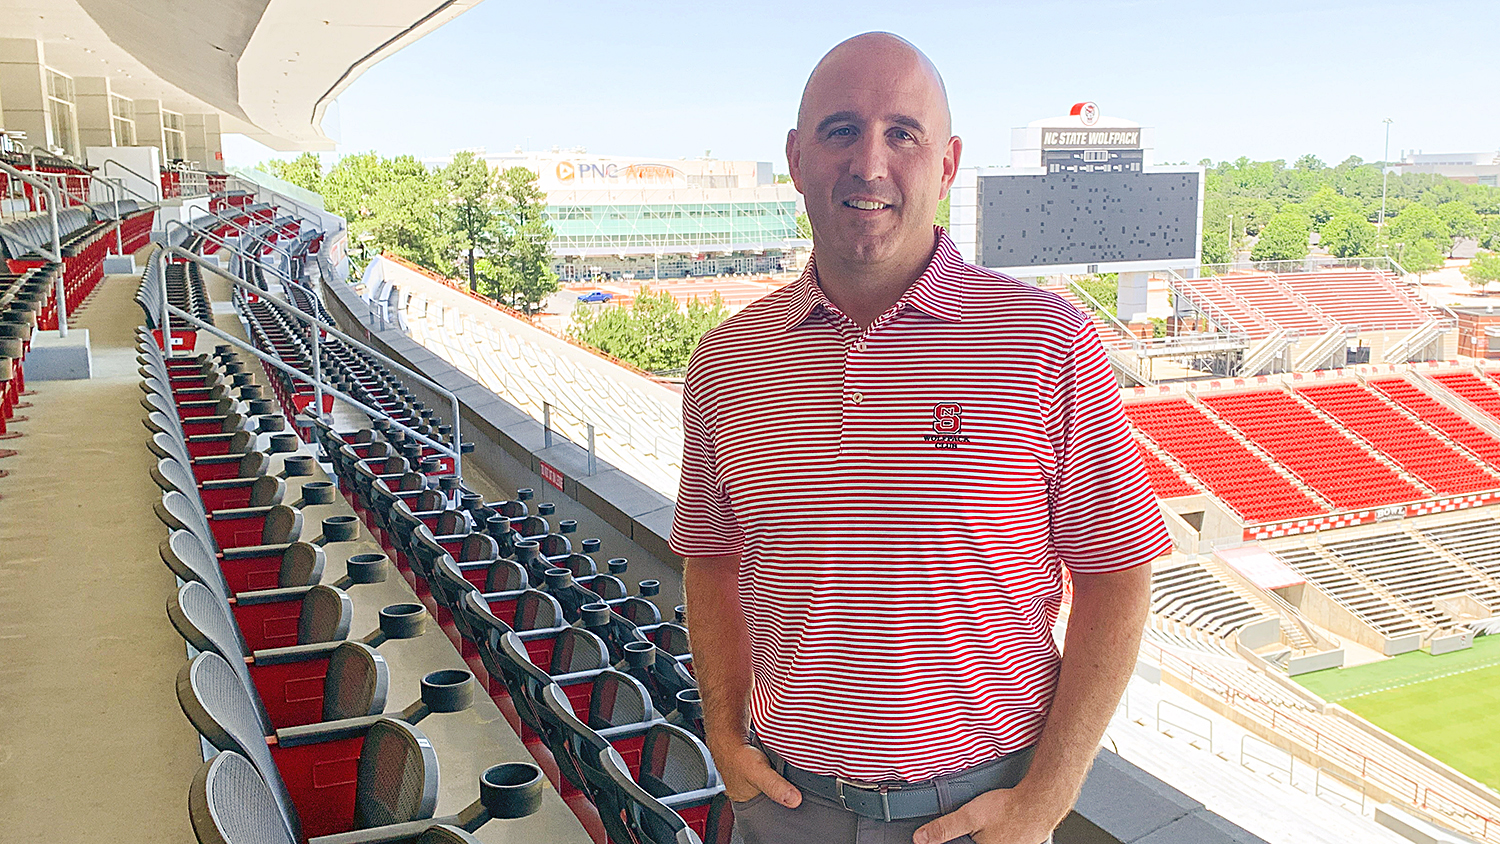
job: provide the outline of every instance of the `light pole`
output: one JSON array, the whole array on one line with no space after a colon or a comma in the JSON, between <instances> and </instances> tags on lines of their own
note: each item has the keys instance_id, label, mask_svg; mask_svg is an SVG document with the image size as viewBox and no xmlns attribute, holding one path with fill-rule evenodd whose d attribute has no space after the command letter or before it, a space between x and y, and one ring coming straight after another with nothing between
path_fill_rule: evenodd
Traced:
<instances>
[{"instance_id":1,"label":"light pole","mask_svg":"<svg viewBox=\"0 0 1500 844\"><path fill-rule=\"evenodd\" d=\"M1382 201L1378 228L1381 234L1382 243L1385 243L1384 229L1386 210L1387 187L1388 177L1389 139L1390 127L1393 121L1388 117L1383 120L1386 128L1385 135L1385 144L1382 162ZM1385 255L1389 256L1389 246L1385 245Z\"/></svg>"}]
</instances>

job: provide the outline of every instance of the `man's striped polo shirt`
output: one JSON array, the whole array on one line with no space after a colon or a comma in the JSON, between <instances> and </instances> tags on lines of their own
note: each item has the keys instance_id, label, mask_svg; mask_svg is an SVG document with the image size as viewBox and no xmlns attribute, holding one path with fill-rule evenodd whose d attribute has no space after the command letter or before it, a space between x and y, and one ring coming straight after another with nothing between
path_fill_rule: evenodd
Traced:
<instances>
[{"instance_id":1,"label":"man's striped polo shirt","mask_svg":"<svg viewBox=\"0 0 1500 844\"><path fill-rule=\"evenodd\" d=\"M823 295L812 263L797 282L750 305L704 337L689 366L684 399L685 454L670 546L685 557L741 556L739 587L752 647L752 719L760 739L797 767L862 780L920 780L953 772L1034 743L1049 709L1060 658L1051 635L1063 591L1063 568L1082 574L1117 571L1147 563L1170 548L1170 539L1121 408L1118 389L1091 321L1055 294L964 262L940 228L931 265L893 307L862 332Z\"/></svg>"}]
</instances>

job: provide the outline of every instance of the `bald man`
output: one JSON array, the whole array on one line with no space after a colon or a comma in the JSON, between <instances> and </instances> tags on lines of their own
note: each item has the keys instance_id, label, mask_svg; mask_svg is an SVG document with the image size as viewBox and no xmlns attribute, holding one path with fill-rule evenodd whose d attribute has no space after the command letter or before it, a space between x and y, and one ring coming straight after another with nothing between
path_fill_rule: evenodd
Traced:
<instances>
[{"instance_id":1,"label":"bald man","mask_svg":"<svg viewBox=\"0 0 1500 844\"><path fill-rule=\"evenodd\" d=\"M895 35L870 32L837 45L812 71L787 145L788 164L813 226L814 256L799 281L754 303L705 336L689 366L684 395L685 451L671 545L683 558L696 675L703 695L707 739L746 844L940 844L1036 844L1047 839L1075 801L1099 740L1134 665L1149 599L1149 563L1171 544L1120 407L1119 392L1090 320L1052 294L964 262L933 216L956 176L963 143L953 135L945 88L932 61ZM1075 586L1064 651L1052 639L1067 571Z\"/></svg>"}]
</instances>

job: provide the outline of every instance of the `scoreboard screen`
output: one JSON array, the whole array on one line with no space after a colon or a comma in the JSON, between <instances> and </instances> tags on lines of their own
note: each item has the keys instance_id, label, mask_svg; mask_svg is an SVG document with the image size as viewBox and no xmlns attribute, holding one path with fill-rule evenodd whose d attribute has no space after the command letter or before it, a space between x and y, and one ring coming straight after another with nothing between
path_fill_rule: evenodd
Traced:
<instances>
[{"instance_id":1,"label":"scoreboard screen","mask_svg":"<svg viewBox=\"0 0 1500 844\"><path fill-rule=\"evenodd\" d=\"M1044 174L979 175L977 182L977 262L985 267L1004 268L1103 264L1134 261L1194 261L1198 255L1201 172L1143 172L1137 151L1049 151Z\"/></svg>"}]
</instances>

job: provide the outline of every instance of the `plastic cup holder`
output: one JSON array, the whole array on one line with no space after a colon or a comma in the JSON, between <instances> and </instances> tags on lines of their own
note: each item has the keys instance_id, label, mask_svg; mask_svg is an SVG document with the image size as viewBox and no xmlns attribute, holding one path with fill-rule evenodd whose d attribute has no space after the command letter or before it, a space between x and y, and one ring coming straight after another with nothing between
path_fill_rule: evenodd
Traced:
<instances>
[{"instance_id":1,"label":"plastic cup holder","mask_svg":"<svg viewBox=\"0 0 1500 844\"><path fill-rule=\"evenodd\" d=\"M556 567L546 569L544 573L545 585L549 590L556 590L564 588L572 582L572 574L570 570L565 568Z\"/></svg>"},{"instance_id":2,"label":"plastic cup holder","mask_svg":"<svg viewBox=\"0 0 1500 844\"><path fill-rule=\"evenodd\" d=\"M387 430L385 439L390 443L394 445L399 445L405 443L407 438L406 432L399 429ZM389 427L389 422L386 423Z\"/></svg>"},{"instance_id":3,"label":"plastic cup holder","mask_svg":"<svg viewBox=\"0 0 1500 844\"><path fill-rule=\"evenodd\" d=\"M432 672L424 676L420 681L422 702L434 713L447 713L461 711L472 706L474 698L474 675L470 671L459 669L446 669Z\"/></svg>"},{"instance_id":4,"label":"plastic cup holder","mask_svg":"<svg viewBox=\"0 0 1500 844\"><path fill-rule=\"evenodd\" d=\"M270 436L270 453L289 453L296 452L300 446L300 438L294 433L275 433Z\"/></svg>"},{"instance_id":5,"label":"plastic cup holder","mask_svg":"<svg viewBox=\"0 0 1500 844\"><path fill-rule=\"evenodd\" d=\"M649 667L654 661L655 645L650 642L633 641L626 643L623 647L627 664L632 667L640 668Z\"/></svg>"},{"instance_id":6,"label":"plastic cup holder","mask_svg":"<svg viewBox=\"0 0 1500 844\"><path fill-rule=\"evenodd\" d=\"M529 816L540 809L544 788L543 784L545 779L540 768L534 764L517 762L497 765L485 770L480 780L480 803L489 815L496 819L514 819Z\"/></svg>"},{"instance_id":7,"label":"plastic cup holder","mask_svg":"<svg viewBox=\"0 0 1500 844\"><path fill-rule=\"evenodd\" d=\"M387 639L409 639L424 634L428 616L425 607L419 603L399 603L382 608L379 612L379 629Z\"/></svg>"},{"instance_id":8,"label":"plastic cup holder","mask_svg":"<svg viewBox=\"0 0 1500 844\"><path fill-rule=\"evenodd\" d=\"M350 541L358 537L358 517L347 515L325 517L322 523L323 536L327 542L337 542Z\"/></svg>"},{"instance_id":9,"label":"plastic cup holder","mask_svg":"<svg viewBox=\"0 0 1500 844\"><path fill-rule=\"evenodd\" d=\"M226 362L222 367L225 372L230 375L241 374L245 372L245 366L243 362L237 360Z\"/></svg>"},{"instance_id":10,"label":"plastic cup holder","mask_svg":"<svg viewBox=\"0 0 1500 844\"><path fill-rule=\"evenodd\" d=\"M675 696L676 709L686 720L699 720L702 716L702 702L700 689L695 688L679 690Z\"/></svg>"},{"instance_id":11,"label":"plastic cup holder","mask_svg":"<svg viewBox=\"0 0 1500 844\"><path fill-rule=\"evenodd\" d=\"M435 458L427 458L420 461L419 471L424 474L429 474L441 470L441 462Z\"/></svg>"},{"instance_id":12,"label":"plastic cup holder","mask_svg":"<svg viewBox=\"0 0 1500 844\"><path fill-rule=\"evenodd\" d=\"M379 432L384 433L390 429L391 425L391 421L384 418L373 420L372 425L373 429Z\"/></svg>"},{"instance_id":13,"label":"plastic cup holder","mask_svg":"<svg viewBox=\"0 0 1500 844\"><path fill-rule=\"evenodd\" d=\"M314 475L316 468L316 461L312 456L299 454L286 457L284 461L284 470L286 475L290 477L304 477Z\"/></svg>"},{"instance_id":14,"label":"plastic cup holder","mask_svg":"<svg viewBox=\"0 0 1500 844\"><path fill-rule=\"evenodd\" d=\"M240 398L245 401L262 400L266 398L264 394L264 388L260 385L247 383L243 385L238 385Z\"/></svg>"},{"instance_id":15,"label":"plastic cup holder","mask_svg":"<svg viewBox=\"0 0 1500 844\"><path fill-rule=\"evenodd\" d=\"M286 419L282 414L274 413L274 404L268 400L256 400L251 403L251 413L259 417L257 425L258 432L265 433L274 433L284 431L286 427ZM257 405L262 405L267 412L264 414L256 414Z\"/></svg>"},{"instance_id":16,"label":"plastic cup holder","mask_svg":"<svg viewBox=\"0 0 1500 844\"><path fill-rule=\"evenodd\" d=\"M660 591L660 584L659 580L649 579L640 581L639 586L639 594L643 597L653 597L658 595Z\"/></svg>"},{"instance_id":17,"label":"plastic cup holder","mask_svg":"<svg viewBox=\"0 0 1500 844\"><path fill-rule=\"evenodd\" d=\"M485 519L486 531L489 535L498 539L503 536L511 532L511 523L509 518L504 516L496 515Z\"/></svg>"},{"instance_id":18,"label":"plastic cup holder","mask_svg":"<svg viewBox=\"0 0 1500 844\"><path fill-rule=\"evenodd\" d=\"M526 501L531 500L534 496L534 490L531 488L521 488L517 490L517 501Z\"/></svg>"},{"instance_id":19,"label":"plastic cup holder","mask_svg":"<svg viewBox=\"0 0 1500 844\"><path fill-rule=\"evenodd\" d=\"M448 424L439 424L437 427L437 433L441 436L446 437L452 433L452 426Z\"/></svg>"},{"instance_id":20,"label":"plastic cup holder","mask_svg":"<svg viewBox=\"0 0 1500 844\"><path fill-rule=\"evenodd\" d=\"M539 516L549 516L555 514L556 506L554 503L542 503L538 505L537 511Z\"/></svg>"},{"instance_id":21,"label":"plastic cup holder","mask_svg":"<svg viewBox=\"0 0 1500 844\"><path fill-rule=\"evenodd\" d=\"M321 505L333 503L337 494L336 486L331 482L325 481L314 481L303 484L301 491L301 497L304 505Z\"/></svg>"},{"instance_id":22,"label":"plastic cup holder","mask_svg":"<svg viewBox=\"0 0 1500 844\"><path fill-rule=\"evenodd\" d=\"M460 500L460 508L467 511L472 511L480 509L483 505L483 496L477 493L467 492L461 495Z\"/></svg>"},{"instance_id":23,"label":"plastic cup holder","mask_svg":"<svg viewBox=\"0 0 1500 844\"><path fill-rule=\"evenodd\" d=\"M276 414L276 405L273 400L258 398L248 399L248 403L250 415L259 416L267 416Z\"/></svg>"},{"instance_id":24,"label":"plastic cup holder","mask_svg":"<svg viewBox=\"0 0 1500 844\"><path fill-rule=\"evenodd\" d=\"M559 534L569 534L576 533L578 529L578 525L576 520L566 519L559 522Z\"/></svg>"},{"instance_id":25,"label":"plastic cup holder","mask_svg":"<svg viewBox=\"0 0 1500 844\"><path fill-rule=\"evenodd\" d=\"M446 492L451 492L459 489L462 480L457 476L444 476L439 479L439 489Z\"/></svg>"},{"instance_id":26,"label":"plastic cup holder","mask_svg":"<svg viewBox=\"0 0 1500 844\"><path fill-rule=\"evenodd\" d=\"M628 568L629 563L627 558L620 557L616 558L612 558L607 561L607 570L609 574L616 575L624 573Z\"/></svg>"},{"instance_id":27,"label":"plastic cup holder","mask_svg":"<svg viewBox=\"0 0 1500 844\"><path fill-rule=\"evenodd\" d=\"M474 452L475 446L474 442L464 442L459 444L459 450L461 454L469 454Z\"/></svg>"},{"instance_id":28,"label":"plastic cup holder","mask_svg":"<svg viewBox=\"0 0 1500 844\"><path fill-rule=\"evenodd\" d=\"M586 604L580 608L581 618L584 626L588 628L598 628L610 624L611 610L608 604L599 602Z\"/></svg>"},{"instance_id":29,"label":"plastic cup holder","mask_svg":"<svg viewBox=\"0 0 1500 844\"><path fill-rule=\"evenodd\" d=\"M598 553L601 546L601 541L596 538L583 539L581 551L583 554L590 555Z\"/></svg>"},{"instance_id":30,"label":"plastic cup holder","mask_svg":"<svg viewBox=\"0 0 1500 844\"><path fill-rule=\"evenodd\" d=\"M231 383L234 387L243 388L253 385L253 375L246 372L236 372L231 375Z\"/></svg>"},{"instance_id":31,"label":"plastic cup holder","mask_svg":"<svg viewBox=\"0 0 1500 844\"><path fill-rule=\"evenodd\" d=\"M346 562L346 576L352 584L367 584L381 582L385 580L389 565L389 558L383 553L362 553L350 556Z\"/></svg>"},{"instance_id":32,"label":"plastic cup holder","mask_svg":"<svg viewBox=\"0 0 1500 844\"><path fill-rule=\"evenodd\" d=\"M687 619L687 606L684 604L674 606L674 617L677 624L685 624Z\"/></svg>"}]
</instances>

